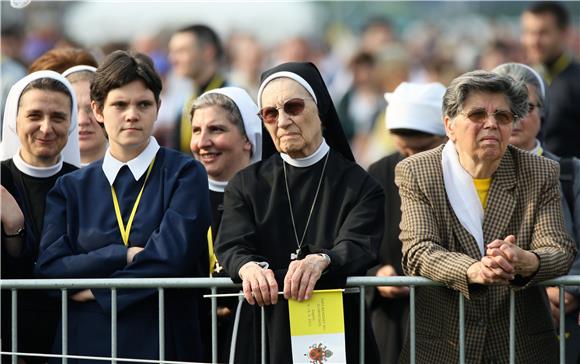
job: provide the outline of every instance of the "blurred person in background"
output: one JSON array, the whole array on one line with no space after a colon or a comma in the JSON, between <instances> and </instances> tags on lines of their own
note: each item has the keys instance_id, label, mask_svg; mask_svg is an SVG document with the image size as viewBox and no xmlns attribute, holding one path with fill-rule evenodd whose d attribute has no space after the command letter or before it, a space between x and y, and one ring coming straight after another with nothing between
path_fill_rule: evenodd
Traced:
<instances>
[{"instance_id":1,"label":"blurred person in background","mask_svg":"<svg viewBox=\"0 0 580 364\"><path fill-rule=\"evenodd\" d=\"M80 163L76 116L77 107L73 88L67 80L58 73L51 71L39 71L26 76L13 85L7 99L3 128L3 138L1 146L1 196L2 242L1 259L2 279L33 279L46 211L50 209L46 204L46 196L59 177L76 170ZM60 314L60 300L42 290L25 291L18 292L17 351L28 353L50 353ZM10 291L2 290L2 351L11 351L11 308ZM23 357L25 363L44 363L47 359L38 357Z\"/></svg>"},{"instance_id":2,"label":"blurred person in background","mask_svg":"<svg viewBox=\"0 0 580 364\"><path fill-rule=\"evenodd\" d=\"M529 111L527 90L524 84L492 72L478 70L461 75L451 82L444 95L443 108L444 123L449 141L443 146L406 158L396 166L395 177L401 199L401 240L403 244L402 266L407 275L425 277L443 284L439 287L416 287L416 317L429 318L416 321L416 362L445 363L459 361L459 293L465 298L465 357L469 362L488 363L504 363L509 361L510 292L515 289L515 356L521 363L558 363L558 346L545 289L535 283L567 273L576 253L576 246L564 227L558 179L558 163L509 145L514 124ZM410 344L407 338L401 354L401 363L410 361Z\"/></svg>"},{"instance_id":3,"label":"blurred person in background","mask_svg":"<svg viewBox=\"0 0 580 364\"><path fill-rule=\"evenodd\" d=\"M521 40L526 52L529 63L535 66L549 85L547 96L549 107L545 122L542 126L544 144L548 150L561 157L580 157L580 144L578 140L580 136L580 108L577 103L580 98L580 64L567 51L567 46L571 31L570 16L564 4L557 2L535 2L521 15L522 33Z\"/></svg>"},{"instance_id":4,"label":"blurred person in background","mask_svg":"<svg viewBox=\"0 0 580 364\"><path fill-rule=\"evenodd\" d=\"M401 214L401 202L398 189L395 183L395 167L402 159L438 146L446 141L445 129L442 118L442 104L445 87L439 83L421 84L403 82L393 92L385 95L388 102L386 114L387 126L398 151L372 164L368 171L383 187L385 194L385 213L384 232L379 251L379 264L368 271L367 275L384 277L405 275L401 266L402 252L402 245L399 239ZM408 321L408 287L381 286L367 290L367 298L371 315L371 319L381 358L381 364L397 363L400 351L403 345Z\"/></svg>"},{"instance_id":5,"label":"blurred person in background","mask_svg":"<svg viewBox=\"0 0 580 364\"><path fill-rule=\"evenodd\" d=\"M228 74L228 79L231 83L244 89L251 95L256 95L259 87L259 80L264 60L264 51L256 37L248 33L233 33L230 37L227 43L227 53L230 71Z\"/></svg>"},{"instance_id":6,"label":"blurred person in background","mask_svg":"<svg viewBox=\"0 0 580 364\"><path fill-rule=\"evenodd\" d=\"M384 106L384 100L379 85L374 77L376 73L376 60L372 53L360 52L355 55L350 62L350 69L353 79L350 87L338 103L337 111L341 117L341 122L346 136L354 151L355 159L360 152L365 150L367 141L374 126L375 121L380 111Z\"/></svg>"},{"instance_id":7,"label":"blurred person in background","mask_svg":"<svg viewBox=\"0 0 580 364\"><path fill-rule=\"evenodd\" d=\"M224 193L229 181L237 172L262 159L262 124L257 114L258 108L247 92L238 87L225 87L206 92L193 102L191 111L192 125L192 133L191 150L195 158L203 164L208 174L208 179L212 221L208 237L210 241L210 276L229 277L215 258L213 243L216 239L224 211ZM218 299L218 339L220 346L218 362L228 362L234 318L232 314L239 300ZM244 303L240 324L243 329L237 339L234 362L254 363L258 357L251 329L253 324L252 308ZM200 318L202 322L203 333L211 333L210 316L211 309L209 299L201 302ZM203 335L206 362L211 360L211 335Z\"/></svg>"},{"instance_id":8,"label":"blurred person in background","mask_svg":"<svg viewBox=\"0 0 580 364\"><path fill-rule=\"evenodd\" d=\"M175 73L189 79L193 84L194 91L185 104L174 130L174 147L184 153L191 154L190 146L191 140L191 121L189 117L189 111L194 100L200 95L210 90L226 86L227 82L221 71L223 52L222 44L216 32L206 25L197 24L182 28L173 33L169 42L169 59Z\"/></svg>"},{"instance_id":9,"label":"blurred person in background","mask_svg":"<svg viewBox=\"0 0 580 364\"><path fill-rule=\"evenodd\" d=\"M30 73L42 70L51 70L62 74L64 72L71 67L79 65L86 65L94 67L98 66L97 62L92 54L88 51L81 48L62 47L60 48L54 48L44 53L32 62L28 70Z\"/></svg>"},{"instance_id":10,"label":"blurred person in background","mask_svg":"<svg viewBox=\"0 0 580 364\"><path fill-rule=\"evenodd\" d=\"M4 114L4 108L7 96L10 89L16 82L27 74L26 69L20 59L24 40L24 32L20 25L14 24L7 25L2 24L0 36L0 49L1 53L0 60L1 89L0 100L0 119ZM3 126L0 123L0 131Z\"/></svg>"},{"instance_id":11,"label":"blurred person in background","mask_svg":"<svg viewBox=\"0 0 580 364\"><path fill-rule=\"evenodd\" d=\"M207 192L207 175L201 164L190 157L176 151L160 147L152 134L159 106L159 96L162 89L161 80L148 56L119 50L108 55L97 70L91 88L92 108L98 122L104 124L109 140L109 146L104 158L58 180L47 196L47 209L36 272L42 278L109 278L206 277L208 269L207 231L210 223L209 200ZM159 359L159 324L157 319L159 312L157 289L130 289L117 292L117 338L119 358ZM111 357L111 321L112 299L110 290L93 288L69 292L68 354ZM200 295L197 290L165 289L164 353L166 360L197 361L201 359L201 343L198 314ZM57 335L53 351L61 353L61 335Z\"/></svg>"},{"instance_id":12,"label":"blurred person in background","mask_svg":"<svg viewBox=\"0 0 580 364\"><path fill-rule=\"evenodd\" d=\"M573 158L561 158L544 149L541 143L537 138L543 121L549 108L547 103L545 82L538 73L527 65L516 63L508 63L496 67L493 72L511 77L515 80L526 84L528 91L528 97L529 113L515 125L509 141L512 145L535 154L551 159L560 163L560 182L562 193L561 197L565 226L569 234L574 237L578 248L580 240L580 215L577 211L580 207L580 189L575 196L574 188L580 188L580 160ZM580 325L578 321L580 302L580 286L566 286L564 302L566 315L566 363L577 363L580 358ZM559 288L550 286L547 290L555 325L559 326ZM580 253L575 259L569 274L574 275L580 274Z\"/></svg>"},{"instance_id":13,"label":"blurred person in background","mask_svg":"<svg viewBox=\"0 0 580 364\"><path fill-rule=\"evenodd\" d=\"M96 68L91 65L82 64L72 67L64 71L63 74L71 83L76 93L78 108L79 142L81 157L81 165L85 166L104 157L107 146L107 139L105 130L102 124L98 123L91 107L90 90L90 86L94 79Z\"/></svg>"}]
</instances>

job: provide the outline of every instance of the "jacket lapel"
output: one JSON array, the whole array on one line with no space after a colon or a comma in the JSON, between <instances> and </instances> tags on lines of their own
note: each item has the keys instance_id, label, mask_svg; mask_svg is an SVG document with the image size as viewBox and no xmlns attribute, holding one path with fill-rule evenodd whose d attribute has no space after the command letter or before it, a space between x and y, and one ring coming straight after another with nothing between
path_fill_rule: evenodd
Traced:
<instances>
[{"instance_id":1,"label":"jacket lapel","mask_svg":"<svg viewBox=\"0 0 580 364\"><path fill-rule=\"evenodd\" d=\"M483 226L484 242L489 243L496 239L503 239L507 236L506 231L509 224L516 205L515 193L516 181L515 166L512 154L509 147L502 159L493 179L488 196L487 208L485 212Z\"/></svg>"}]
</instances>

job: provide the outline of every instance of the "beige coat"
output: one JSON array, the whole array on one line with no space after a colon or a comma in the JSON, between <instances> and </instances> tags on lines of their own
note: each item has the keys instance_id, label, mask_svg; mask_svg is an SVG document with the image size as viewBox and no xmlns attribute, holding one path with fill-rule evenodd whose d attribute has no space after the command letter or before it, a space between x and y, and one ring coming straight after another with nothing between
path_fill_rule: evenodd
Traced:
<instances>
[{"instance_id":1,"label":"beige coat","mask_svg":"<svg viewBox=\"0 0 580 364\"><path fill-rule=\"evenodd\" d=\"M444 283L446 287L418 287L416 293L416 335L417 363L458 363L459 346L458 291L465 295L466 363L507 363L509 358L509 289L516 289L516 363L557 363L558 353L557 341L543 288L532 285L537 282L566 274L575 254L575 244L565 232L561 208L558 176L559 168L557 163L509 146L496 171L489 191L483 226L484 240L486 244L511 234L516 236L518 247L535 252L541 260L539 270L529 281L518 276L511 287L468 284L466 272L471 265L481 259L481 253L474 238L461 225L451 208L445 193L442 169L442 146L406 159L396 167L396 182L399 187L402 203L401 240L403 244L403 267L407 275L421 276ZM401 362L409 362L409 345L408 339L401 356Z\"/></svg>"}]
</instances>

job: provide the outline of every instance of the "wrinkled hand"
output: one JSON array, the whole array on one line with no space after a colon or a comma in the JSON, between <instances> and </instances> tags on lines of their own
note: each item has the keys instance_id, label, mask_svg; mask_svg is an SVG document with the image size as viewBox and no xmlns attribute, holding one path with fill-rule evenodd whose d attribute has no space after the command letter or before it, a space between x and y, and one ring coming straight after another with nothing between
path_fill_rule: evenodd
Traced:
<instances>
[{"instance_id":1,"label":"wrinkled hand","mask_svg":"<svg viewBox=\"0 0 580 364\"><path fill-rule=\"evenodd\" d=\"M529 251L522 249L516 245L516 239L514 235L510 235L503 240L497 239L487 245L486 256L493 257L496 262L502 262L501 265L504 266L506 262L515 268L515 273L527 277L532 275L539 269L539 259L535 254Z\"/></svg>"},{"instance_id":2,"label":"wrinkled hand","mask_svg":"<svg viewBox=\"0 0 580 364\"><path fill-rule=\"evenodd\" d=\"M142 247L132 246L134 247L129 247L127 250L127 262L129 265L133 261L135 256L143 250L145 249Z\"/></svg>"},{"instance_id":3,"label":"wrinkled hand","mask_svg":"<svg viewBox=\"0 0 580 364\"><path fill-rule=\"evenodd\" d=\"M514 279L515 268L504 259L498 259L495 257L484 256L481 260L473 264L468 268L467 275L469 283L474 283L486 285L509 285L510 281Z\"/></svg>"},{"instance_id":4,"label":"wrinkled hand","mask_svg":"<svg viewBox=\"0 0 580 364\"><path fill-rule=\"evenodd\" d=\"M546 291L550 304L551 313L556 327L560 326L559 325L559 311L560 307L559 294L559 287L547 287ZM570 293L565 291L564 294L564 310L566 314L570 313L580 306L580 300L575 296Z\"/></svg>"},{"instance_id":5,"label":"wrinkled hand","mask_svg":"<svg viewBox=\"0 0 580 364\"><path fill-rule=\"evenodd\" d=\"M243 281L243 290L244 296L247 302L252 305L256 303L260 306L268 305L277 303L278 295L278 286L273 273L272 269L264 269L254 262L248 262L241 267L238 274Z\"/></svg>"},{"instance_id":6,"label":"wrinkled hand","mask_svg":"<svg viewBox=\"0 0 580 364\"><path fill-rule=\"evenodd\" d=\"M289 266L288 271L284 279L284 295L285 299L292 298L300 301L309 299L316 283L321 276L324 270L328 267L329 263L321 256L317 254L309 254L304 259L292 261Z\"/></svg>"},{"instance_id":7,"label":"wrinkled hand","mask_svg":"<svg viewBox=\"0 0 580 364\"><path fill-rule=\"evenodd\" d=\"M409 288L404 286L377 286L377 290L382 297L391 299L394 298L405 297L409 295ZM376 276L379 277L388 277L397 276L397 272L392 265L384 265L377 271Z\"/></svg>"},{"instance_id":8,"label":"wrinkled hand","mask_svg":"<svg viewBox=\"0 0 580 364\"><path fill-rule=\"evenodd\" d=\"M24 226L24 216L22 212L15 199L5 187L0 185L0 191L1 221L5 232L10 235L15 234L18 230Z\"/></svg>"},{"instance_id":9,"label":"wrinkled hand","mask_svg":"<svg viewBox=\"0 0 580 364\"><path fill-rule=\"evenodd\" d=\"M85 302L93 300L95 300L95 298L91 290L90 289L86 289L86 290L81 291L71 296L71 299L77 302Z\"/></svg>"}]
</instances>

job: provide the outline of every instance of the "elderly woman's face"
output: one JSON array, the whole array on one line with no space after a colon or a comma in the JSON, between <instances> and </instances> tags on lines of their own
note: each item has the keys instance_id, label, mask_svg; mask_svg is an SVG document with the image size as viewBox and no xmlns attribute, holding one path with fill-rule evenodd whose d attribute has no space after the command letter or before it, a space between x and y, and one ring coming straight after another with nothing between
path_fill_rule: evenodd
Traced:
<instances>
[{"instance_id":1,"label":"elderly woman's face","mask_svg":"<svg viewBox=\"0 0 580 364\"><path fill-rule=\"evenodd\" d=\"M455 144L460 156L460 161L465 157L470 158L473 163L484 163L493 162L501 159L507 147L513 127L513 115L510 109L508 99L504 94L479 92L472 92L467 98L460 113L454 118L445 117L445 125L448 136Z\"/></svg>"},{"instance_id":2,"label":"elderly woman's face","mask_svg":"<svg viewBox=\"0 0 580 364\"><path fill-rule=\"evenodd\" d=\"M20 96L16 122L16 130L21 146L21 156L23 160L32 165L41 167L53 165L58 161L58 157L68 141L68 131L71 121L71 98L62 92L35 89L31 89Z\"/></svg>"},{"instance_id":3,"label":"elderly woman's face","mask_svg":"<svg viewBox=\"0 0 580 364\"><path fill-rule=\"evenodd\" d=\"M190 147L193 154L204 166L208 174L213 180L220 181L227 181L233 177L235 173L249 165L250 161L251 145L248 139L235 124L230 121L230 116L226 110L219 106L215 105L201 108L196 110L192 119L192 137Z\"/></svg>"},{"instance_id":4,"label":"elderly woman's face","mask_svg":"<svg viewBox=\"0 0 580 364\"><path fill-rule=\"evenodd\" d=\"M322 127L316 104L306 89L294 80L287 78L281 78L272 80L264 89L261 97L262 105L262 116L267 109L269 114L275 116L277 112L277 119L264 120L265 125L278 151L289 155L294 158L301 158L311 155L319 147L322 140ZM304 102L304 107L302 111L296 107L296 103Z\"/></svg>"},{"instance_id":5,"label":"elderly woman's face","mask_svg":"<svg viewBox=\"0 0 580 364\"><path fill-rule=\"evenodd\" d=\"M527 84L528 94L528 104L530 105L528 114L518 122L515 125L509 140L510 144L526 150L532 150L536 144L536 137L539 132L541 124L541 120L539 104L538 91L537 87Z\"/></svg>"}]
</instances>

